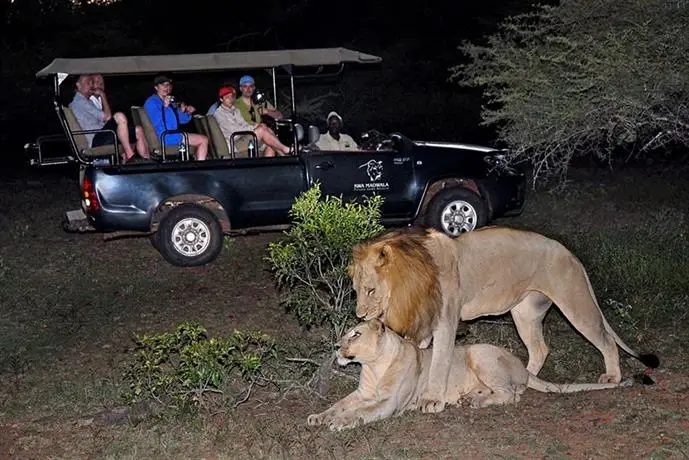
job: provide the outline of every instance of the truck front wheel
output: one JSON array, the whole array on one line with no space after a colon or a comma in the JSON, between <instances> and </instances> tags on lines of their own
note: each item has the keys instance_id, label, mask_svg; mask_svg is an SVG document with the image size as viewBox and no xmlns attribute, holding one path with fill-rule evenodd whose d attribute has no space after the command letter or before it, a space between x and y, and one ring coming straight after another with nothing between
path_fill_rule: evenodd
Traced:
<instances>
[{"instance_id":1,"label":"truck front wheel","mask_svg":"<svg viewBox=\"0 0 689 460\"><path fill-rule=\"evenodd\" d=\"M202 206L191 204L183 204L169 211L162 221L159 228L156 248L167 261L173 265L185 267L204 265L216 259L222 250L223 236L221 227L214 214Z\"/></svg>"},{"instance_id":2,"label":"truck front wheel","mask_svg":"<svg viewBox=\"0 0 689 460\"><path fill-rule=\"evenodd\" d=\"M430 202L426 216L426 225L436 228L451 237L456 237L463 233L486 225L488 221L488 208L483 199L475 193L462 187L456 187L441 191Z\"/></svg>"}]
</instances>

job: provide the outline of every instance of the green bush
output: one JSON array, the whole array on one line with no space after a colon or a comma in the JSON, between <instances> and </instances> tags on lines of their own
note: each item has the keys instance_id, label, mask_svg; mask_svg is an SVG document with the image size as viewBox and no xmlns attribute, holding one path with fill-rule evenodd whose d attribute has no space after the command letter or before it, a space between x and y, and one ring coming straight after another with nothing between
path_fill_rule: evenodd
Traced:
<instances>
[{"instance_id":1,"label":"green bush","mask_svg":"<svg viewBox=\"0 0 689 460\"><path fill-rule=\"evenodd\" d=\"M384 229L380 222L383 197L374 196L362 203L344 203L340 197L327 196L322 200L320 188L317 184L298 198L289 211L294 224L286 234L286 240L269 244L267 259L281 288L285 288L283 300L288 310L295 313L300 323L307 327L328 324L332 343L336 341L354 320L354 301L351 281L346 271L351 257L351 249L357 243L380 234Z\"/></svg>"},{"instance_id":2,"label":"green bush","mask_svg":"<svg viewBox=\"0 0 689 460\"><path fill-rule=\"evenodd\" d=\"M134 362L130 363L124 374L124 379L129 389L122 395L129 404L152 400L178 410L195 409L202 405L208 394L222 394L221 386L237 378L246 383L253 383L261 374L265 359L276 354L276 345L270 337L259 332L246 332L235 330L229 339L207 338L207 330L198 323L192 321L179 324L173 332L149 335L136 335L134 339L137 345Z\"/></svg>"}]
</instances>

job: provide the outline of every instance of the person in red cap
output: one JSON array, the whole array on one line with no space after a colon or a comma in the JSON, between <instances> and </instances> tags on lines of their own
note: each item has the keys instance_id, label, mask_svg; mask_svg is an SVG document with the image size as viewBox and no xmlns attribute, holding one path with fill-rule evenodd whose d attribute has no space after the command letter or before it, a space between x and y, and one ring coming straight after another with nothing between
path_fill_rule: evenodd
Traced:
<instances>
[{"instance_id":1,"label":"person in red cap","mask_svg":"<svg viewBox=\"0 0 689 460\"><path fill-rule=\"evenodd\" d=\"M229 148L232 134L238 131L253 131L259 141L259 151L262 151L262 155L267 157L276 155L285 156L290 155L290 148L281 143L278 139L265 124L261 123L254 125L249 124L242 116L240 112L234 105L237 94L237 90L231 85L220 87L218 94L220 104L217 109L213 114L216 119L225 138ZM240 139L244 142L249 141L246 139Z\"/></svg>"}]
</instances>

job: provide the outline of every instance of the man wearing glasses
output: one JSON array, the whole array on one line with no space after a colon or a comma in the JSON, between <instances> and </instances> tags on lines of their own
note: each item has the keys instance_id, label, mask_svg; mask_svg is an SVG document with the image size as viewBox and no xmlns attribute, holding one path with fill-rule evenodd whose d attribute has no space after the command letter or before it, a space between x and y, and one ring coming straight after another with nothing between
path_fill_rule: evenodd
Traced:
<instances>
[{"instance_id":1,"label":"man wearing glasses","mask_svg":"<svg viewBox=\"0 0 689 460\"><path fill-rule=\"evenodd\" d=\"M240 78L239 85L241 96L233 104L240 112L245 121L254 126L262 122L262 116L265 115L272 117L274 119L279 119L283 117L282 113L277 110L270 102L264 101L257 105L254 102L252 97L255 90L255 81L250 75L245 75Z\"/></svg>"}]
</instances>

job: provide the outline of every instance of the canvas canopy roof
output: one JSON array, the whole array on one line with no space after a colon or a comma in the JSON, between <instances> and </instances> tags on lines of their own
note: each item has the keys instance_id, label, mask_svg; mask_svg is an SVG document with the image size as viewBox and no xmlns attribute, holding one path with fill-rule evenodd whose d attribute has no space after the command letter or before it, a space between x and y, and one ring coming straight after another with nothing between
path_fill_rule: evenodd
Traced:
<instances>
[{"instance_id":1,"label":"canvas canopy roof","mask_svg":"<svg viewBox=\"0 0 689 460\"><path fill-rule=\"evenodd\" d=\"M37 73L35 77L44 77L54 75L96 73L107 75L124 74L142 74L164 72L185 72L222 70L265 69L286 66L315 66L338 65L345 63L378 63L382 61L380 57L344 48L321 48L311 49L234 52L197 54L103 57L95 58L57 58Z\"/></svg>"}]
</instances>

